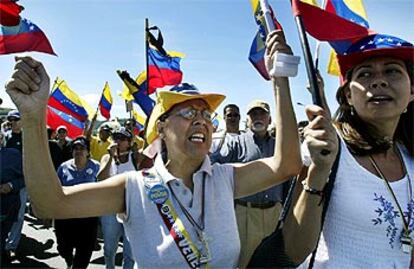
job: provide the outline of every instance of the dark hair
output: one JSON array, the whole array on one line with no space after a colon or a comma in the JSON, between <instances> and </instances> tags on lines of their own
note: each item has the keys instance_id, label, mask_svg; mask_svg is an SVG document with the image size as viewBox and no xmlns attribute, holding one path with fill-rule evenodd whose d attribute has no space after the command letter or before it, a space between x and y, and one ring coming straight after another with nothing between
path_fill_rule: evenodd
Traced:
<instances>
[{"instance_id":1,"label":"dark hair","mask_svg":"<svg viewBox=\"0 0 414 269\"><path fill-rule=\"evenodd\" d=\"M71 147L71 151L73 151L74 150L75 142L80 140L83 141L86 145L86 147L89 154L90 150L90 141L84 136L79 136L77 137L71 141L70 146Z\"/></svg>"},{"instance_id":2,"label":"dark hair","mask_svg":"<svg viewBox=\"0 0 414 269\"><path fill-rule=\"evenodd\" d=\"M340 87L338 89L336 96L339 106L334 116L334 123L338 129L342 137L351 151L357 155L365 155L375 153L384 152L390 148L394 142L402 143L407 149L410 155L414 156L414 125L414 106L413 102L410 102L407 107L407 112L401 114L394 137L390 138L378 137L373 131L357 114L352 112L352 107L347 103L346 93L350 90L349 87L352 77L353 69L347 70L345 83ZM410 79L411 85L414 83L414 70L412 62L405 62L406 69Z\"/></svg>"},{"instance_id":3,"label":"dark hair","mask_svg":"<svg viewBox=\"0 0 414 269\"><path fill-rule=\"evenodd\" d=\"M239 107L235 104L227 104L223 109L223 115L225 115L227 109L229 108L233 108L238 110L239 111L240 111Z\"/></svg>"}]
</instances>

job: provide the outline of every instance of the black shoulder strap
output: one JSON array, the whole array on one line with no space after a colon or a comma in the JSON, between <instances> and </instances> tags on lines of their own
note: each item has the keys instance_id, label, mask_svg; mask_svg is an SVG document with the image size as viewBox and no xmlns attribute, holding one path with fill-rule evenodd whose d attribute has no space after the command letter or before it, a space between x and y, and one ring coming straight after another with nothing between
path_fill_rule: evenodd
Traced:
<instances>
[{"instance_id":1,"label":"black shoulder strap","mask_svg":"<svg viewBox=\"0 0 414 269\"><path fill-rule=\"evenodd\" d=\"M136 171L138 171L137 162L136 161L134 152L131 152L131 159L134 167Z\"/></svg>"},{"instance_id":2,"label":"black shoulder strap","mask_svg":"<svg viewBox=\"0 0 414 269\"><path fill-rule=\"evenodd\" d=\"M319 243L320 236L323 229L325 218L328 208L331 196L335 181L338 168L341 150L341 140L338 136L338 152L330 173L328 183L327 183L324 195L325 195L325 199L322 212L321 227L321 231L319 235L318 242L318 243L315 249L312 253L312 255L309 264L308 269L312 269L313 267Z\"/></svg>"}]
</instances>

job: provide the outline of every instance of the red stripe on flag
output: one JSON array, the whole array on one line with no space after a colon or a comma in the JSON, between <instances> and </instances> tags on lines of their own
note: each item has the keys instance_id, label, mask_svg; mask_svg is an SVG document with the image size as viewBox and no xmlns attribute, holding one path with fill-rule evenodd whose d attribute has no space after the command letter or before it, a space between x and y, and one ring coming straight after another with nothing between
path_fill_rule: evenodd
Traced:
<instances>
[{"instance_id":1,"label":"red stripe on flag","mask_svg":"<svg viewBox=\"0 0 414 269\"><path fill-rule=\"evenodd\" d=\"M67 127L68 131L68 137L73 138L74 138L83 134L83 129L71 124L55 113L49 108L47 108L47 125L56 130L60 125L63 125Z\"/></svg>"},{"instance_id":2,"label":"red stripe on flag","mask_svg":"<svg viewBox=\"0 0 414 269\"><path fill-rule=\"evenodd\" d=\"M86 118L84 117L82 117L78 114L74 112L62 104L52 96L50 96L48 101L48 105L67 114L72 116L82 122L86 120Z\"/></svg>"},{"instance_id":3,"label":"red stripe on flag","mask_svg":"<svg viewBox=\"0 0 414 269\"><path fill-rule=\"evenodd\" d=\"M47 53L51 54L56 55L51 46L47 38L44 33L40 31L41 32L36 32L22 33L14 35L0 35L0 54L4 54L21 52L28 51L35 51Z\"/></svg>"}]
</instances>

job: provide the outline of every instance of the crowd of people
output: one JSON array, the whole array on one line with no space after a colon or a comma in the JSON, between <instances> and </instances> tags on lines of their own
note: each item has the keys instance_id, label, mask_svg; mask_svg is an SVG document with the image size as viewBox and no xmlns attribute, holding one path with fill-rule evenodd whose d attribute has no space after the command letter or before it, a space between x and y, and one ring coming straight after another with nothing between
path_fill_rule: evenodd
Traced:
<instances>
[{"instance_id":1,"label":"crowd of people","mask_svg":"<svg viewBox=\"0 0 414 269\"><path fill-rule=\"evenodd\" d=\"M116 248L123 238L123 268L321 268L413 268L414 204L412 185L414 177L414 79L414 46L406 41L387 35L373 34L356 42L345 55L337 57L343 81L337 91L338 110L331 116L320 81L323 106L310 105L306 107L307 120L297 124L291 98L288 77L272 76L275 111L271 111L269 101L253 100L246 109L246 129L240 130L241 111L237 104L225 104L223 111L225 129L216 131L213 125L213 113L225 99L223 94L200 92L195 85L184 83L158 93L155 107L147 123L144 137L136 137L131 130L132 120L116 128L106 123L100 126L96 136L92 134L96 118L85 128L84 135L69 142L66 127L61 125L56 131L45 128L45 113L50 81L43 64L30 57L17 57L15 70L5 89L19 110L8 113L1 151L2 263L7 261L19 240L28 193L35 214L40 218L54 220L58 251L69 268L87 268L96 239L99 222L103 233L105 266L114 269ZM280 30L269 34L266 44L266 69L272 70L276 53L293 54Z\"/></svg>"}]
</instances>

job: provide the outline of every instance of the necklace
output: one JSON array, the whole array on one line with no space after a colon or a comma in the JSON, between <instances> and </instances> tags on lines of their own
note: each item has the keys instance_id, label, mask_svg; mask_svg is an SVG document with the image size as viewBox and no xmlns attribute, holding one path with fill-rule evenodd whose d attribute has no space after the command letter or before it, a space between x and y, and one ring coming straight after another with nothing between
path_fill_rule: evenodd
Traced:
<instances>
[{"instance_id":1,"label":"necklace","mask_svg":"<svg viewBox=\"0 0 414 269\"><path fill-rule=\"evenodd\" d=\"M383 181L388 191L391 195L393 199L395 204L397 207L403 223L403 232L400 240L401 242L401 250L405 253L410 254L412 251L413 240L410 235L409 226L411 219L411 210L409 209L407 220L404 216L400 203L399 203L395 194L389 182L371 155L368 155L370 161L372 165L376 171ZM409 188L409 202L411 202L413 198L412 197L412 187L410 178L407 172L406 167L399 150L397 150L398 157L402 165L404 174L407 175L408 182Z\"/></svg>"},{"instance_id":2,"label":"necklace","mask_svg":"<svg viewBox=\"0 0 414 269\"><path fill-rule=\"evenodd\" d=\"M206 173L204 173L202 180L202 193L201 224L197 223L197 222L183 205L176 195L168 181L168 186L174 198L178 203L181 210L184 214L188 220L195 229L198 238L201 243L201 249L199 249L199 263L204 264L208 263L211 259L210 248L209 250L208 239L204 231L205 227L205 189Z\"/></svg>"}]
</instances>

